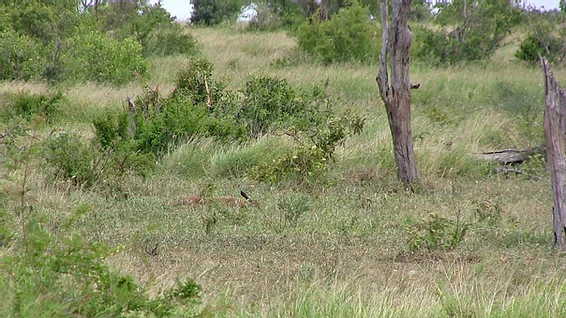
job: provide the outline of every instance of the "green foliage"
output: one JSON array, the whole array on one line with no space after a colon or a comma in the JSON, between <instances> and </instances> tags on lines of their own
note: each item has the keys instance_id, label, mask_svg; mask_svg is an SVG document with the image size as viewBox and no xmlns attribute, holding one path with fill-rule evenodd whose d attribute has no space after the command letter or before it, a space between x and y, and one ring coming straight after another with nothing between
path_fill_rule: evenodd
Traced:
<instances>
[{"instance_id":1,"label":"green foliage","mask_svg":"<svg viewBox=\"0 0 566 318\"><path fill-rule=\"evenodd\" d=\"M67 43L68 50L63 53L61 62L63 69L61 72L66 80L84 82L89 81L106 82L118 85L123 84L132 80L137 76L144 76L147 72L147 63L142 56L142 46L134 40L129 38L119 41L111 39L96 31L90 31L86 30L70 38Z\"/></svg>"},{"instance_id":2,"label":"green foliage","mask_svg":"<svg viewBox=\"0 0 566 318\"><path fill-rule=\"evenodd\" d=\"M406 241L410 251L414 252L420 250L425 249L429 251L440 249L454 249L463 239L470 225L462 221L459 218L455 221L450 220L439 216L432 212L427 219L415 224L408 226L405 231Z\"/></svg>"},{"instance_id":3,"label":"green foliage","mask_svg":"<svg viewBox=\"0 0 566 318\"><path fill-rule=\"evenodd\" d=\"M11 30L0 32L0 80L23 80L21 81L38 80L41 78L47 62L47 53L46 49L42 44L25 34L20 34Z\"/></svg>"},{"instance_id":4,"label":"green foliage","mask_svg":"<svg viewBox=\"0 0 566 318\"><path fill-rule=\"evenodd\" d=\"M4 306L10 311L4 313L10 316L30 317L35 316L58 316L64 313L73 316L104 317L114 317L127 315L164 317L169 316L179 307L191 308L199 301L202 288L191 279L184 281L177 281L177 286L152 299L147 296L147 292L135 283L132 277L120 275L109 268L105 263L106 258L120 251L121 248L110 248L100 243L86 241L77 233L71 229L73 223L89 210L89 206L79 206L68 219L62 222L59 235L50 234L45 228L47 219L45 215L36 212L23 221L23 248L16 248L0 259L0 285L4 286Z\"/></svg>"},{"instance_id":5,"label":"green foliage","mask_svg":"<svg viewBox=\"0 0 566 318\"><path fill-rule=\"evenodd\" d=\"M116 4L111 4L105 8L102 14L105 18L105 22L104 29L113 32L115 38L122 40L126 38L131 37L141 44L144 56L166 56L178 54L190 54L196 52L196 42L192 35L184 31L182 25L176 22L174 18L159 3L152 5L148 4L126 7L122 9ZM127 12L119 14L123 10Z\"/></svg>"},{"instance_id":6,"label":"green foliage","mask_svg":"<svg viewBox=\"0 0 566 318\"><path fill-rule=\"evenodd\" d=\"M53 136L46 142L44 149L44 158L49 167L53 167L53 174L56 179L67 180L76 186L88 188L98 185L104 185L113 190L121 190L121 179L129 172L136 172L144 176L155 168L155 155L136 152L131 144L114 142L117 137L110 126L113 118L108 116L107 121L98 121L98 127L104 132L99 132L99 144L92 142L85 142L78 136L64 133Z\"/></svg>"},{"instance_id":7,"label":"green foliage","mask_svg":"<svg viewBox=\"0 0 566 318\"><path fill-rule=\"evenodd\" d=\"M278 204L278 208L283 211L284 218L286 223L287 224L294 228L296 228L299 220L305 213L311 210L310 201L310 197L302 194L297 195L285 196Z\"/></svg>"},{"instance_id":8,"label":"green foliage","mask_svg":"<svg viewBox=\"0 0 566 318\"><path fill-rule=\"evenodd\" d=\"M46 121L51 122L56 116L60 107L61 103L65 103L67 101L61 91L56 93L38 94L19 93L9 96L9 101L7 106L2 111L1 116L8 120L18 117L23 119L29 121L36 116L43 117Z\"/></svg>"},{"instance_id":9,"label":"green foliage","mask_svg":"<svg viewBox=\"0 0 566 318\"><path fill-rule=\"evenodd\" d=\"M303 129L309 124L309 115L312 116L308 110L309 104L313 100L319 100L323 98L321 92L315 92L314 96L299 96L299 93L285 80L266 76L254 78L247 82L243 91L244 97L243 103L238 115L238 120L244 124L250 135L256 137L266 133L270 127L275 127L281 123L287 123L294 118L299 119L303 119L304 123L299 123Z\"/></svg>"},{"instance_id":10,"label":"green foliage","mask_svg":"<svg viewBox=\"0 0 566 318\"><path fill-rule=\"evenodd\" d=\"M194 0L192 3L194 7L194 11L191 17L191 21L195 24L205 25L209 26L218 24L226 20L230 20L236 16L240 9L245 3L240 0Z\"/></svg>"},{"instance_id":11,"label":"green foliage","mask_svg":"<svg viewBox=\"0 0 566 318\"><path fill-rule=\"evenodd\" d=\"M119 115L120 122L110 123L105 118L95 122L96 134L101 146L106 147L115 142L130 142L136 151L161 155L171 146L195 137L213 137L218 140L231 141L241 141L250 138L256 138L272 130L292 129L298 131L306 131L313 127L318 127L322 124L328 124L325 131L312 138L312 143L326 153L332 152L324 147L328 144L334 144L344 138L338 127L343 124L328 121L331 115L324 87L315 87L309 91L302 91L292 88L286 80L269 77L256 77L247 82L245 88L240 93L241 98L236 98L238 94L225 90L225 84L215 81L212 73L213 65L205 59L193 58L177 73L176 86L170 96L160 97L158 90L153 90L146 87L143 95L138 96L128 110Z\"/></svg>"},{"instance_id":12,"label":"green foliage","mask_svg":"<svg viewBox=\"0 0 566 318\"><path fill-rule=\"evenodd\" d=\"M232 102L231 97L225 90L226 84L215 80L213 76L214 65L205 58L190 58L178 72L175 81L175 89L171 96L173 99L179 97L192 101L193 103L217 110L227 110Z\"/></svg>"},{"instance_id":13,"label":"green foliage","mask_svg":"<svg viewBox=\"0 0 566 318\"><path fill-rule=\"evenodd\" d=\"M347 137L353 134L358 134L363 130L364 119L357 116L352 116L347 112L339 117L327 117L326 121L320 125L311 127L306 133L296 130L288 132L298 146L295 149L272 161L261 164L254 167L248 171L248 178L267 183L276 184L289 180L294 180L300 185L311 185L315 183L323 181L327 174L327 169L329 161L333 158L333 154L338 146L343 144Z\"/></svg>"},{"instance_id":14,"label":"green foliage","mask_svg":"<svg viewBox=\"0 0 566 318\"><path fill-rule=\"evenodd\" d=\"M500 45L501 41L511 32L511 28L522 21L521 10L510 5L509 1L505 0L489 1L485 0L471 3L462 0L458 0L448 4L439 5L439 11L434 20L442 29L436 30L424 28L418 28L415 32L415 44L413 50L414 56L423 60L441 63L453 63L486 59L490 57Z\"/></svg>"},{"instance_id":15,"label":"green foliage","mask_svg":"<svg viewBox=\"0 0 566 318\"><path fill-rule=\"evenodd\" d=\"M247 177L259 181L273 184L277 184L287 180L295 180L300 185L306 184L310 185L326 177L328 160L325 153L320 149L315 146L308 147L306 146L298 146L294 152L290 152L271 162L262 164L251 168L248 172Z\"/></svg>"},{"instance_id":16,"label":"green foliage","mask_svg":"<svg viewBox=\"0 0 566 318\"><path fill-rule=\"evenodd\" d=\"M370 61L377 57L380 50L379 46L381 42L375 38L377 34L381 34L378 25L368 19L369 13L368 9L356 4L350 6L342 9L329 20L321 22L306 22L297 29L298 45L300 49L318 58L327 64L335 62L352 61Z\"/></svg>"},{"instance_id":17,"label":"green foliage","mask_svg":"<svg viewBox=\"0 0 566 318\"><path fill-rule=\"evenodd\" d=\"M12 4L0 3L0 21L7 23L0 30L0 80L46 80L50 82L69 81L94 81L121 85L147 73L147 63L143 56L157 55L188 54L195 52L195 39L182 29L160 4L152 5L129 2L112 3L98 6L97 10L77 10L78 3L72 0L58 1L42 1L32 0Z\"/></svg>"},{"instance_id":18,"label":"green foliage","mask_svg":"<svg viewBox=\"0 0 566 318\"><path fill-rule=\"evenodd\" d=\"M554 32L554 25L542 22L534 26L534 29L529 34L521 43L520 48L515 52L515 57L521 60L534 64L539 63L538 55L545 57L550 63L562 61L566 55L566 47L559 35Z\"/></svg>"}]
</instances>

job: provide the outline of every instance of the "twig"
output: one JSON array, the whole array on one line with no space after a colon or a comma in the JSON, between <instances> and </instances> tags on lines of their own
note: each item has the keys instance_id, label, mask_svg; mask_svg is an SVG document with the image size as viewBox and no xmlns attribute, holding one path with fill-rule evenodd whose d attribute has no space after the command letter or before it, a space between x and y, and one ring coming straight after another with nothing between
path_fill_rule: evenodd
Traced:
<instances>
[{"instance_id":1,"label":"twig","mask_svg":"<svg viewBox=\"0 0 566 318\"><path fill-rule=\"evenodd\" d=\"M208 83L206 76L204 78L204 82L207 94L207 107L210 109L208 110L212 110L212 106L211 95Z\"/></svg>"}]
</instances>

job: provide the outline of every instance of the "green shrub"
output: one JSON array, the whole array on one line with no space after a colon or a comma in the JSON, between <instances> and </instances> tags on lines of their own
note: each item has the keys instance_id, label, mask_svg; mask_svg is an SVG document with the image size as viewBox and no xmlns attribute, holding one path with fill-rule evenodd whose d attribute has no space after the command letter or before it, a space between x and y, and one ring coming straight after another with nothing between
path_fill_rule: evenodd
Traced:
<instances>
[{"instance_id":1,"label":"green shrub","mask_svg":"<svg viewBox=\"0 0 566 318\"><path fill-rule=\"evenodd\" d=\"M462 221L459 218L455 221L450 220L439 216L435 213L431 213L428 219L415 224L408 226L405 233L406 241L410 251L414 252L423 249L430 251L440 249L454 249L464 238L469 226L469 224Z\"/></svg>"},{"instance_id":2,"label":"green shrub","mask_svg":"<svg viewBox=\"0 0 566 318\"><path fill-rule=\"evenodd\" d=\"M14 248L11 253L5 254L0 260L0 286L3 286L2 305L2 315L20 317L60 316L64 313L71 316L102 317L120 317L125 315L165 317L171 315L174 310L182 308L191 309L200 300L202 288L191 279L184 281L177 280L177 286L154 298L148 297L146 291L135 283L132 277L120 275L104 264L107 257L119 252L122 248L110 248L100 243L86 241L71 229L73 222L83 214L88 212L88 206L81 206L76 209L66 221L62 222L59 235L54 235L44 230L44 224L48 224L46 215L36 212L24 221L23 248Z\"/></svg>"},{"instance_id":3,"label":"green shrub","mask_svg":"<svg viewBox=\"0 0 566 318\"><path fill-rule=\"evenodd\" d=\"M563 60L566 55L566 49L565 45L559 37L549 32L544 32L542 33L533 33L527 36L521 43L520 48L515 52L515 57L521 60L534 64L538 63L539 59L539 55L546 57L549 62L557 62Z\"/></svg>"},{"instance_id":4,"label":"green shrub","mask_svg":"<svg viewBox=\"0 0 566 318\"><path fill-rule=\"evenodd\" d=\"M10 101L6 108L3 109L2 113L2 117L9 119L16 117L22 118L27 121L31 120L35 116L44 117L48 122L53 120L56 116L59 108L61 104L67 101L63 94L60 92L55 93L39 94L20 93L9 96Z\"/></svg>"},{"instance_id":5,"label":"green shrub","mask_svg":"<svg viewBox=\"0 0 566 318\"><path fill-rule=\"evenodd\" d=\"M245 3L240 0L193 0L192 3L194 7L194 12L192 13L191 20L194 24L200 24L208 26L218 24L226 20L230 20L236 16L240 9Z\"/></svg>"},{"instance_id":6,"label":"green shrub","mask_svg":"<svg viewBox=\"0 0 566 318\"><path fill-rule=\"evenodd\" d=\"M224 105L231 102L230 98L225 91L226 84L216 81L213 75L214 65L206 59L202 58L190 58L187 62L177 73L175 81L175 89L170 98L181 97L192 101L193 103L205 106L212 109L223 110L230 105Z\"/></svg>"},{"instance_id":7,"label":"green shrub","mask_svg":"<svg viewBox=\"0 0 566 318\"><path fill-rule=\"evenodd\" d=\"M45 158L48 164L54 168L54 177L61 178L72 181L75 185L87 187L91 187L100 177L104 168L98 163L101 163L99 159L98 152L92 151L92 147L82 141L78 136L67 134L62 134L49 140L46 145L46 151Z\"/></svg>"},{"instance_id":8,"label":"green shrub","mask_svg":"<svg viewBox=\"0 0 566 318\"><path fill-rule=\"evenodd\" d=\"M331 115L330 106L323 87L315 86L311 91L294 89L286 80L269 77L256 77L247 82L245 89L238 93L227 91L224 84L215 81L212 72L212 64L205 59L193 58L177 73L176 86L170 96L160 97L159 91L145 87L143 95L138 96L128 109L117 115L95 121L96 134L100 147L107 149L112 145L125 143L130 145L135 152L150 153L160 156L177 144L185 142L195 137L212 137L217 140L226 141L241 141L251 138L256 138L272 130L308 131L313 128L317 129L327 124L326 129L311 140L312 144L323 149L326 154L334 151L324 148L328 142L334 144L345 137L340 131L342 123L329 122ZM335 130L334 123L340 128Z\"/></svg>"},{"instance_id":9,"label":"green shrub","mask_svg":"<svg viewBox=\"0 0 566 318\"><path fill-rule=\"evenodd\" d=\"M133 11L127 21L122 21L123 25L120 25L116 31L120 35L119 39L124 39L128 37L133 37L142 45L144 56L151 56L155 55L162 56L166 56L178 54L188 54L196 52L196 42L192 35L186 33L181 25L176 22L169 12L162 7L160 3L152 5L141 5L141 7L132 9Z\"/></svg>"},{"instance_id":10,"label":"green shrub","mask_svg":"<svg viewBox=\"0 0 566 318\"><path fill-rule=\"evenodd\" d=\"M41 43L26 35L21 35L13 31L0 32L0 80L20 80L24 81L35 80L40 80L47 65L47 57L48 53L45 47Z\"/></svg>"},{"instance_id":11,"label":"green shrub","mask_svg":"<svg viewBox=\"0 0 566 318\"><path fill-rule=\"evenodd\" d=\"M463 61L470 61L486 59L490 57L500 45L503 40L522 19L521 11L517 8L512 7L507 0L487 1L478 1L468 5L462 0L458 0L448 4L439 5L439 12L435 17L434 21L440 28L433 29L417 28L414 39L413 56L428 62L447 63L451 64Z\"/></svg>"},{"instance_id":12,"label":"green shrub","mask_svg":"<svg viewBox=\"0 0 566 318\"><path fill-rule=\"evenodd\" d=\"M122 177L132 171L144 176L153 170L155 165L155 158L153 154L140 153L135 151L135 144L126 142L122 143L113 142L111 136L115 136L109 123L103 123L99 127L105 127L104 133L97 133L106 137L98 139L100 145L93 141L87 142L75 135L65 133L53 136L46 142L44 149L44 158L49 167L53 168L53 175L56 179L67 180L76 186L87 188L102 184L115 190L120 190ZM110 116L107 121L113 121ZM104 142L108 142L104 148Z\"/></svg>"},{"instance_id":13,"label":"green shrub","mask_svg":"<svg viewBox=\"0 0 566 318\"><path fill-rule=\"evenodd\" d=\"M143 51L146 56L152 55L163 56L167 56L179 54L192 54L196 53L196 41L192 35L187 33L183 33L182 25L176 24L165 26L158 29L153 32L151 37L143 44Z\"/></svg>"},{"instance_id":14,"label":"green shrub","mask_svg":"<svg viewBox=\"0 0 566 318\"><path fill-rule=\"evenodd\" d=\"M254 78L247 82L243 91L244 97L241 110L238 114L239 121L243 122L251 136L256 137L267 132L270 127L279 122L284 122L288 121L290 117L305 113L305 109L306 105L300 100L298 94L286 80L272 77L267 77L263 76Z\"/></svg>"},{"instance_id":15,"label":"green shrub","mask_svg":"<svg viewBox=\"0 0 566 318\"><path fill-rule=\"evenodd\" d=\"M361 133L365 120L357 116L352 116L347 112L339 117L328 117L324 123L317 126L311 127L307 132L294 131L290 131L286 134L291 135L296 143L296 148L271 162L265 162L252 168L248 172L247 177L262 182L277 184L287 181L292 181L296 182L300 185L310 185L324 181L327 176L329 162L333 157L336 148L344 143L347 137L353 134L357 134Z\"/></svg>"},{"instance_id":16,"label":"green shrub","mask_svg":"<svg viewBox=\"0 0 566 318\"><path fill-rule=\"evenodd\" d=\"M70 81L85 81L105 82L120 85L126 83L139 76L145 76L148 66L147 61L143 58L141 45L133 39L129 38L119 41L111 39L96 31L90 31L86 30L67 40L67 49L63 53L61 59L63 78Z\"/></svg>"},{"instance_id":17,"label":"green shrub","mask_svg":"<svg viewBox=\"0 0 566 318\"><path fill-rule=\"evenodd\" d=\"M378 25L368 19L369 14L369 10L357 4L342 9L329 20L321 22L306 22L297 29L298 45L300 49L320 59L325 63L349 61L370 61L376 59L379 54L381 41L376 38L381 33Z\"/></svg>"}]
</instances>

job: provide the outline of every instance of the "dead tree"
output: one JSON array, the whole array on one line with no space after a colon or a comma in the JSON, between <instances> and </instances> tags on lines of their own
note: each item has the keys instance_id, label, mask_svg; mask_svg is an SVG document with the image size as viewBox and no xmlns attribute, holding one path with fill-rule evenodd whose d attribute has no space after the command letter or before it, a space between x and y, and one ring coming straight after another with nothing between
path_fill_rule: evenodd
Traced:
<instances>
[{"instance_id":1,"label":"dead tree","mask_svg":"<svg viewBox=\"0 0 566 318\"><path fill-rule=\"evenodd\" d=\"M397 166L397 175L399 180L406 184L418 183L419 179L414 151L411 123L411 100L410 89L415 86L411 84L409 76L409 67L410 49L413 35L408 26L408 17L411 6L411 0L393 0L391 22L389 18L387 0L381 0L382 26L383 31L379 73L376 80L379 86L381 97L385 105L393 141L395 159ZM389 66L391 71L389 75Z\"/></svg>"},{"instance_id":2,"label":"dead tree","mask_svg":"<svg viewBox=\"0 0 566 318\"><path fill-rule=\"evenodd\" d=\"M566 251L566 203L565 199L566 185L566 99L566 93L559 86L553 75L549 69L547 61L544 57L540 59L545 75L545 95L546 105L544 117L544 129L546 144L546 156L550 171L554 201L553 213L554 219L553 225L555 238L554 243L561 251Z\"/></svg>"}]
</instances>

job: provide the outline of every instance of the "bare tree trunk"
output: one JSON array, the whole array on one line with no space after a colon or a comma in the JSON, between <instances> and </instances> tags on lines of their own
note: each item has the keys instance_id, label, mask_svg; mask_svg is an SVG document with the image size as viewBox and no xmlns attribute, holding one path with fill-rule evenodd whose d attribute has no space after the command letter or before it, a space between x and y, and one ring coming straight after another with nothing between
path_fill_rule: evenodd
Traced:
<instances>
[{"instance_id":1,"label":"bare tree trunk","mask_svg":"<svg viewBox=\"0 0 566 318\"><path fill-rule=\"evenodd\" d=\"M550 171L554 200L554 205L553 209L554 221L553 223L555 238L554 244L562 251L566 251L566 202L565 200L566 184L566 93L559 86L553 75L550 71L546 59L539 57L545 74L546 100L546 107L544 117L544 130L546 142L546 156Z\"/></svg>"},{"instance_id":2,"label":"bare tree trunk","mask_svg":"<svg viewBox=\"0 0 566 318\"><path fill-rule=\"evenodd\" d=\"M379 73L377 77L381 97L384 102L386 109L393 141L395 158L397 166L397 175L400 181L406 184L418 183L419 179L414 151L411 123L411 101L410 88L412 87L409 76L409 65L410 49L413 35L408 27L408 17L411 6L411 0L393 0L393 12L391 24L389 24L389 14L386 0L381 0L382 25L383 31ZM391 70L391 78L388 72L388 66Z\"/></svg>"}]
</instances>

